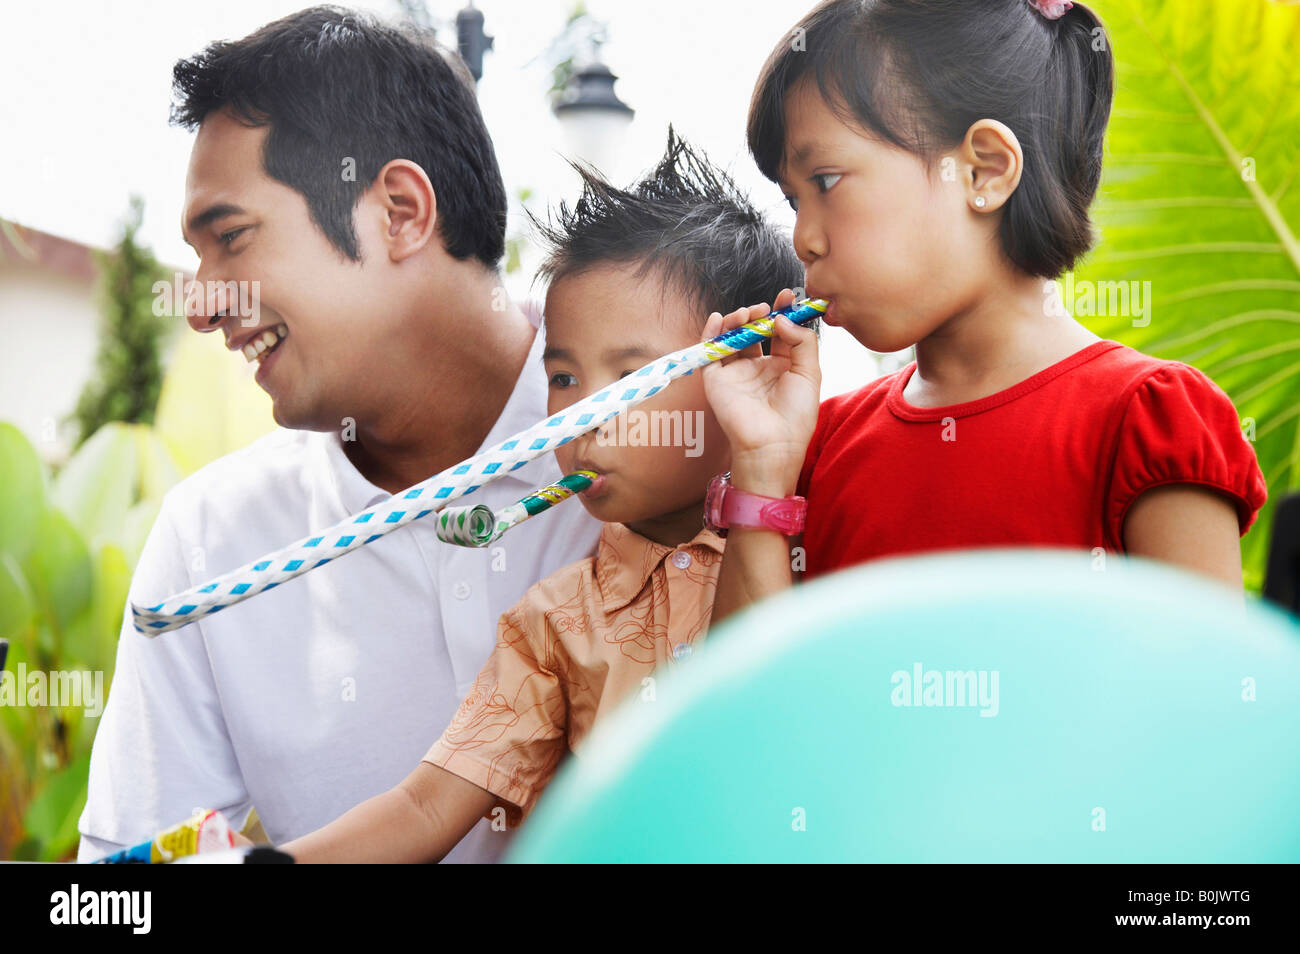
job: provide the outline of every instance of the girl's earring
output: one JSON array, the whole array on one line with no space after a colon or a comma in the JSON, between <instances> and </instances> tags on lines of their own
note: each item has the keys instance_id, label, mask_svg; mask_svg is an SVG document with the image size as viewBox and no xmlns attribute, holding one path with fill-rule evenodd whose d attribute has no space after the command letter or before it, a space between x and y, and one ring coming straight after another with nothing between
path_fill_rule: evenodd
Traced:
<instances>
[{"instance_id":1,"label":"girl's earring","mask_svg":"<svg viewBox=\"0 0 1300 954\"><path fill-rule=\"evenodd\" d=\"M985 197L981 195L975 197L974 203L977 208L983 208L987 205L987 201Z\"/></svg>"}]
</instances>

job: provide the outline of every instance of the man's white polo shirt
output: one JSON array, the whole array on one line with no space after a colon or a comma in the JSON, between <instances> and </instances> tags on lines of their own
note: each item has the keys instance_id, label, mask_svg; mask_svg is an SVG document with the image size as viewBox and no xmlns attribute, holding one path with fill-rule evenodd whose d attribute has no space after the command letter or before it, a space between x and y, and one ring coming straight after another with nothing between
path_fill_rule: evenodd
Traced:
<instances>
[{"instance_id":1,"label":"man's white polo shirt","mask_svg":"<svg viewBox=\"0 0 1300 954\"><path fill-rule=\"evenodd\" d=\"M435 537L431 515L318 569L185 628L148 639L134 630L127 607L109 699L93 743L80 861L147 839L201 807L220 809L238 826L255 805L269 838L278 845L314 830L405 778L444 730L495 644L497 619L533 584L566 565L594 555L601 525L573 500L515 528L490 548L472 549L444 544ZM138 563L129 599L150 604L230 570L391 496L361 476L344 453L339 433L279 430L189 476L168 493ZM547 388L539 330L512 396L478 451L485 450L546 417ZM563 476L549 453L477 490L463 501L502 507ZM510 836L483 820L447 857L448 862L498 860Z\"/></svg>"}]
</instances>

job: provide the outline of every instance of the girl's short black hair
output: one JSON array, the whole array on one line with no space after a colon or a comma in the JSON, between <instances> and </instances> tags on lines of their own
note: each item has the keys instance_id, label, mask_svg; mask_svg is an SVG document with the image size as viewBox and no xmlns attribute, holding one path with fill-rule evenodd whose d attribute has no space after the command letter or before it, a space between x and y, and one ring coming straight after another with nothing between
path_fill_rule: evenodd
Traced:
<instances>
[{"instance_id":1,"label":"girl's short black hair","mask_svg":"<svg viewBox=\"0 0 1300 954\"><path fill-rule=\"evenodd\" d=\"M350 260L360 259L353 221L354 206L386 163L399 157L419 164L428 176L437 196L437 229L449 255L459 260L474 258L494 269L504 253L507 197L493 146L478 106L472 77L455 52L445 52L416 28L388 26L371 17L333 6L316 6L272 22L241 40L217 42L174 65L172 123L194 130L212 112L227 108L248 125L270 125L262 159L266 173L303 194L313 219L334 246Z\"/></svg>"},{"instance_id":2,"label":"girl's short black hair","mask_svg":"<svg viewBox=\"0 0 1300 954\"><path fill-rule=\"evenodd\" d=\"M1047 20L1025 0L828 0L811 11L773 50L761 71L750 106L747 129L748 146L763 174L774 182L780 178L785 146L785 101L794 87L810 75L827 105L848 123L933 162L939 153L961 142L972 123L987 117L1002 122L1018 136L1025 158L1020 183L1003 208L999 234L1004 252L1015 265L1031 275L1054 279L1070 268L1096 241L1088 213L1100 181L1104 138L1114 94L1114 65L1107 34L1096 15L1078 2L1059 20Z\"/></svg>"},{"instance_id":3,"label":"girl's short black hair","mask_svg":"<svg viewBox=\"0 0 1300 954\"><path fill-rule=\"evenodd\" d=\"M654 170L627 191L614 187L593 170L571 163L582 179L583 193L571 207L562 201L553 220L545 224L528 214L548 253L536 276L553 282L606 263L638 263L638 278L657 271L666 286L679 290L701 309L701 318L716 310L725 314L745 306L772 301L781 288L802 286L804 272L790 238L754 207L729 176L677 135L670 125L665 154Z\"/></svg>"}]
</instances>

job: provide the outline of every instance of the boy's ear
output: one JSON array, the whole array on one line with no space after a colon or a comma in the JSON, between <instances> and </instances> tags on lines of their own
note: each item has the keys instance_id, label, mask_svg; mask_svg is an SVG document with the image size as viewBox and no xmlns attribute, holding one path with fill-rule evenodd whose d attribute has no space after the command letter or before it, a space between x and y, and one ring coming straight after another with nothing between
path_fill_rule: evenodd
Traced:
<instances>
[{"instance_id":1,"label":"boy's ear","mask_svg":"<svg viewBox=\"0 0 1300 954\"><path fill-rule=\"evenodd\" d=\"M1018 186L1023 170L1023 152L1018 138L1010 128L997 120L981 119L971 125L958 150L959 160L967 169L966 183L967 203L973 211L987 213L1001 207Z\"/></svg>"},{"instance_id":2,"label":"boy's ear","mask_svg":"<svg viewBox=\"0 0 1300 954\"><path fill-rule=\"evenodd\" d=\"M437 208L436 197L431 182L421 166L409 160L395 159L384 165L376 177L372 189L383 210L384 237L387 247L387 253L391 261L399 262L424 249L435 238Z\"/></svg>"}]
</instances>

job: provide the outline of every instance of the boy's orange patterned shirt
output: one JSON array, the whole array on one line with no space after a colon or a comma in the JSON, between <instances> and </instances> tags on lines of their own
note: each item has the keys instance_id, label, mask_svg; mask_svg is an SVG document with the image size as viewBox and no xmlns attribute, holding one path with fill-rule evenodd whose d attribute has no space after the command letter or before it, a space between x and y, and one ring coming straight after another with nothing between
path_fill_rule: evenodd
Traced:
<instances>
[{"instance_id":1,"label":"boy's orange patterned shirt","mask_svg":"<svg viewBox=\"0 0 1300 954\"><path fill-rule=\"evenodd\" d=\"M423 758L497 795L512 828L526 818L566 752L577 747L596 721L643 688L642 681L657 668L685 659L707 631L725 540L705 527L689 542L673 548L653 542L618 523L604 524L595 557L570 565L531 587L518 604L499 618L497 645L447 729Z\"/></svg>"}]
</instances>

